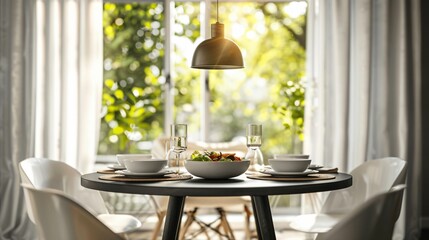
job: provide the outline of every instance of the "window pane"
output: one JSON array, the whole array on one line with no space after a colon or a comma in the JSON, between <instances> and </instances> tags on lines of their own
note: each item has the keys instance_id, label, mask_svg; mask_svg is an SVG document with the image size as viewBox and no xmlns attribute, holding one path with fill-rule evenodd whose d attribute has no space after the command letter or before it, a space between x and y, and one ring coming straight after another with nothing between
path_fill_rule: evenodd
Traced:
<instances>
[{"instance_id":1,"label":"window pane","mask_svg":"<svg viewBox=\"0 0 429 240\"><path fill-rule=\"evenodd\" d=\"M219 21L225 24L225 36L238 44L242 52L246 67L242 70L210 71L210 89L211 93L210 118L210 141L229 141L235 137L244 135L247 123L263 123L263 141L261 149L263 153L265 162L275 153L285 153L302 152L304 113L304 84L303 80L305 76L305 50L306 2L272 3L232 3L220 2L219 7ZM270 196L270 202L276 207L300 207L300 195L284 196ZM212 22L215 22L216 11L212 11ZM213 4L213 9L217 7Z\"/></svg>"},{"instance_id":2,"label":"window pane","mask_svg":"<svg viewBox=\"0 0 429 240\"><path fill-rule=\"evenodd\" d=\"M140 152L150 149L150 142L162 133L164 118L164 100L162 87L165 80L163 76L164 41L164 8L162 3L133 3L125 4L105 3L103 20L104 34L104 68L103 107L100 136L99 154L110 154Z\"/></svg>"},{"instance_id":3,"label":"window pane","mask_svg":"<svg viewBox=\"0 0 429 240\"><path fill-rule=\"evenodd\" d=\"M305 73L305 33L305 18L306 2L278 3L230 3L220 2L219 7L219 21L225 24L225 36L238 44L242 52L246 67L242 70L210 71L210 88L212 95L210 111L211 115L210 136L212 141L228 141L236 136L245 136L245 128L248 123L263 123L263 139L262 150L266 161L273 153L284 152L301 152L304 108L304 91L303 80ZM212 11L212 20L214 23L216 11Z\"/></svg>"},{"instance_id":4,"label":"window pane","mask_svg":"<svg viewBox=\"0 0 429 240\"><path fill-rule=\"evenodd\" d=\"M201 71L190 68L190 59L192 58L194 43L200 35L200 3L196 2L175 2L175 16L173 29L174 33L173 41L174 47L174 52L173 56L174 64L172 76L175 85L174 92L174 114L176 123L184 123L188 124L188 133L189 139L199 139L200 127L200 114L201 104L200 79Z\"/></svg>"}]
</instances>

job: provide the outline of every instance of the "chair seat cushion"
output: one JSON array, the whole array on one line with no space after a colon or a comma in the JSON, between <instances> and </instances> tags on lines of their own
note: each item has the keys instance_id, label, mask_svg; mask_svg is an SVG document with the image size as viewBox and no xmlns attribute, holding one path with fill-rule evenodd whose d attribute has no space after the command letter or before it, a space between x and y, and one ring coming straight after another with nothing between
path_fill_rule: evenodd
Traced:
<instances>
[{"instance_id":1,"label":"chair seat cushion","mask_svg":"<svg viewBox=\"0 0 429 240\"><path fill-rule=\"evenodd\" d=\"M290 227L296 230L304 232L313 233L323 233L329 231L336 223L340 221L343 215L337 214L306 214L295 217L290 224Z\"/></svg>"},{"instance_id":2,"label":"chair seat cushion","mask_svg":"<svg viewBox=\"0 0 429 240\"><path fill-rule=\"evenodd\" d=\"M124 233L136 230L140 227L141 227L141 222L136 218L130 215L122 214L101 214L96 217L113 231L113 232L118 233Z\"/></svg>"}]
</instances>

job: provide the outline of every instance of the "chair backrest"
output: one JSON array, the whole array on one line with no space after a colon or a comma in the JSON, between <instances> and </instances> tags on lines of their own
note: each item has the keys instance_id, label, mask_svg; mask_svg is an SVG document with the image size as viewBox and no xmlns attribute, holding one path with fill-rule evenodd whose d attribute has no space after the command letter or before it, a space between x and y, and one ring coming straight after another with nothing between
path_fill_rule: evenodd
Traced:
<instances>
[{"instance_id":1,"label":"chair backrest","mask_svg":"<svg viewBox=\"0 0 429 240\"><path fill-rule=\"evenodd\" d=\"M353 185L348 188L336 191L332 191L328 196L321 210L322 213L338 214L343 214L360 205L368 199L377 194L389 191L394 185L405 183L406 175L406 162L400 158L392 157L378 159L367 161L356 168L350 173L353 177Z\"/></svg>"},{"instance_id":2,"label":"chair backrest","mask_svg":"<svg viewBox=\"0 0 429 240\"><path fill-rule=\"evenodd\" d=\"M44 158L29 158L20 162L19 166L21 179L22 183L30 184L34 187L38 189L46 188L59 190L84 206L95 215L109 213L99 192L82 187L80 183L81 179L80 180L81 175L79 171L63 162L51 160ZM26 204L30 218L34 223L33 211L27 201Z\"/></svg>"},{"instance_id":3,"label":"chair backrest","mask_svg":"<svg viewBox=\"0 0 429 240\"><path fill-rule=\"evenodd\" d=\"M51 189L36 189L28 184L21 184L24 190L25 198L29 200L33 212L37 230L40 238L47 240L56 240L60 239L65 240L74 240L78 239L83 240L102 240L106 239L113 240L122 238L116 234L78 203L63 193L63 192Z\"/></svg>"},{"instance_id":4,"label":"chair backrest","mask_svg":"<svg viewBox=\"0 0 429 240\"><path fill-rule=\"evenodd\" d=\"M363 204L349 213L328 232L319 234L315 240L341 240L345 239L352 240L388 240L392 239L394 226L400 214L402 201L405 186L404 184L393 187L390 191L379 194L371 198Z\"/></svg>"}]
</instances>

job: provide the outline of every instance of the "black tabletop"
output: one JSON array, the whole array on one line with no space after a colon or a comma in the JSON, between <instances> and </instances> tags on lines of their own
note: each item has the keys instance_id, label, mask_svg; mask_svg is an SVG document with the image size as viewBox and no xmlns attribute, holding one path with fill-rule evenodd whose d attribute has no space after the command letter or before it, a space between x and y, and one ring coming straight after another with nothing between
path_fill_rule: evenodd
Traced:
<instances>
[{"instance_id":1,"label":"black tabletop","mask_svg":"<svg viewBox=\"0 0 429 240\"><path fill-rule=\"evenodd\" d=\"M329 180L291 182L272 181L264 180L256 180L247 178L244 174L238 177L225 180L208 180L195 177L189 180L154 182L149 183L105 181L99 179L100 174L96 173L82 175L81 180L81 185L87 188L104 191L137 194L176 196L242 196L249 195L253 196L274 195L295 194L327 191L345 188L352 185L352 175L342 173L334 174L337 178Z\"/></svg>"}]
</instances>

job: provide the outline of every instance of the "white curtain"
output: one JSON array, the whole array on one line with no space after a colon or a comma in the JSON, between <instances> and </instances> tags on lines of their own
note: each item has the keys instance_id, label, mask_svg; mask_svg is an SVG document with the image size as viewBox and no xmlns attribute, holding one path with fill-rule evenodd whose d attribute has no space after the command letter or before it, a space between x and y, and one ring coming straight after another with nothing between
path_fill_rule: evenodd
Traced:
<instances>
[{"instance_id":1,"label":"white curtain","mask_svg":"<svg viewBox=\"0 0 429 240\"><path fill-rule=\"evenodd\" d=\"M35 156L62 160L83 172L90 172L95 159L98 144L98 133L100 121L103 66L102 44L102 0L37 0L35 8L33 50L35 93L34 105L35 115Z\"/></svg>"},{"instance_id":2,"label":"white curtain","mask_svg":"<svg viewBox=\"0 0 429 240\"><path fill-rule=\"evenodd\" d=\"M419 0L311 0L309 7L308 66L308 86L306 94L306 102L305 151L310 153L316 162L330 166L338 166L340 171L348 172L365 161L382 157L393 156L399 157L408 161L408 186L406 200L406 233L399 228L395 235L395 239L416 239L419 234L420 204L420 169L421 163L420 148L421 144L420 101L420 32ZM312 208L317 209L320 205L320 198L309 201Z\"/></svg>"},{"instance_id":3,"label":"white curtain","mask_svg":"<svg viewBox=\"0 0 429 240\"><path fill-rule=\"evenodd\" d=\"M23 194L19 187L18 163L28 157L44 157L64 161L82 172L88 172L92 170L97 150L101 103L103 65L102 0L1 0L0 11L0 84L0 144L1 180L1 239L35 239L34 230L28 220L24 209Z\"/></svg>"}]
</instances>

